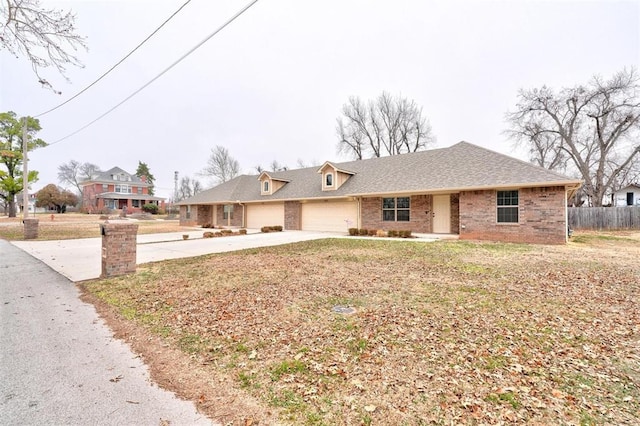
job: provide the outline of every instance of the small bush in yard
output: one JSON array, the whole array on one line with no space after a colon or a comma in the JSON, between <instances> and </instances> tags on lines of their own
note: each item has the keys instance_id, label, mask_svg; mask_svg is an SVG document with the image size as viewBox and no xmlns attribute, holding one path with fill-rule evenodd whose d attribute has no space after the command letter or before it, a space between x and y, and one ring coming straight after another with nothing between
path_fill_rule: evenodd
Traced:
<instances>
[{"instance_id":1,"label":"small bush in yard","mask_svg":"<svg viewBox=\"0 0 640 426\"><path fill-rule=\"evenodd\" d=\"M350 236L354 236L358 235L358 229L356 228L348 228L348 232Z\"/></svg>"},{"instance_id":2,"label":"small bush in yard","mask_svg":"<svg viewBox=\"0 0 640 426\"><path fill-rule=\"evenodd\" d=\"M391 237L398 237L398 231L394 230L389 230L388 232L388 236Z\"/></svg>"},{"instance_id":3,"label":"small bush in yard","mask_svg":"<svg viewBox=\"0 0 640 426\"><path fill-rule=\"evenodd\" d=\"M212 224L208 223L207 223L203 225L202 224L202 228L213 228Z\"/></svg>"},{"instance_id":4,"label":"small bush in yard","mask_svg":"<svg viewBox=\"0 0 640 426\"><path fill-rule=\"evenodd\" d=\"M379 237L385 237L387 236L387 232L383 230L377 230L376 232L376 236Z\"/></svg>"},{"instance_id":5,"label":"small bush in yard","mask_svg":"<svg viewBox=\"0 0 640 426\"><path fill-rule=\"evenodd\" d=\"M233 230L227 229L222 229L220 232L224 235L228 235L233 234Z\"/></svg>"},{"instance_id":6,"label":"small bush in yard","mask_svg":"<svg viewBox=\"0 0 640 426\"><path fill-rule=\"evenodd\" d=\"M265 233L272 232L272 231L279 232L283 230L283 227L279 225L275 225L277 226L264 226L261 228L261 232Z\"/></svg>"},{"instance_id":7,"label":"small bush in yard","mask_svg":"<svg viewBox=\"0 0 640 426\"><path fill-rule=\"evenodd\" d=\"M358 235L363 236L369 235L368 234L368 230L363 228L358 230Z\"/></svg>"},{"instance_id":8,"label":"small bush in yard","mask_svg":"<svg viewBox=\"0 0 640 426\"><path fill-rule=\"evenodd\" d=\"M154 214L157 214L159 209L157 205L156 204L148 203L149 204L144 204L142 207L143 212Z\"/></svg>"},{"instance_id":9,"label":"small bush in yard","mask_svg":"<svg viewBox=\"0 0 640 426\"><path fill-rule=\"evenodd\" d=\"M400 237L403 238L410 238L412 233L412 231L410 230L402 230L398 231Z\"/></svg>"},{"instance_id":10,"label":"small bush in yard","mask_svg":"<svg viewBox=\"0 0 640 426\"><path fill-rule=\"evenodd\" d=\"M204 232L203 234L203 238L212 238L214 237L214 233L212 232Z\"/></svg>"},{"instance_id":11,"label":"small bush in yard","mask_svg":"<svg viewBox=\"0 0 640 426\"><path fill-rule=\"evenodd\" d=\"M377 234L377 230L373 229L369 229L367 235L370 236L375 236Z\"/></svg>"},{"instance_id":12,"label":"small bush in yard","mask_svg":"<svg viewBox=\"0 0 640 426\"><path fill-rule=\"evenodd\" d=\"M241 229L237 232L241 235L245 235L247 234L247 230L243 228L244 229Z\"/></svg>"}]
</instances>

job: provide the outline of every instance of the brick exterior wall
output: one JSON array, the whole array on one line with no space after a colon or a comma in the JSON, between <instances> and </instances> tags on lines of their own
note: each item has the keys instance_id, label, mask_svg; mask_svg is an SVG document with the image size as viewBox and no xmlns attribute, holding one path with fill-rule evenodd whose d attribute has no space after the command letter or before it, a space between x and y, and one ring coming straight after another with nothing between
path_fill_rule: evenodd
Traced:
<instances>
[{"instance_id":1,"label":"brick exterior wall","mask_svg":"<svg viewBox=\"0 0 640 426\"><path fill-rule=\"evenodd\" d=\"M459 213L459 194L450 194L450 222L451 228L450 232L453 234L459 234L460 230L459 221L460 216Z\"/></svg>"},{"instance_id":2,"label":"brick exterior wall","mask_svg":"<svg viewBox=\"0 0 640 426\"><path fill-rule=\"evenodd\" d=\"M179 220L180 226L196 226L197 222L197 210L195 206L191 206L190 216L187 218L187 206L181 205L179 208Z\"/></svg>"},{"instance_id":3,"label":"brick exterior wall","mask_svg":"<svg viewBox=\"0 0 640 426\"><path fill-rule=\"evenodd\" d=\"M361 203L362 217L362 222L361 227L367 229L386 230L410 230L415 233L432 233L432 201L433 199L431 195L415 195L410 197L410 222L400 222L382 221L382 197L377 197L363 198Z\"/></svg>"},{"instance_id":4,"label":"brick exterior wall","mask_svg":"<svg viewBox=\"0 0 640 426\"><path fill-rule=\"evenodd\" d=\"M24 228L24 240L34 239L38 239L38 228L39 220L31 218L26 218L23 220Z\"/></svg>"},{"instance_id":5,"label":"brick exterior wall","mask_svg":"<svg viewBox=\"0 0 640 426\"><path fill-rule=\"evenodd\" d=\"M496 216L497 202L497 194L496 190L476 191L464 191L460 193L460 239L475 239L525 243L562 244L566 243L567 227L565 214L566 210L566 195L564 187L544 187L540 188L525 188L519 190L519 224L498 224Z\"/></svg>"},{"instance_id":6,"label":"brick exterior wall","mask_svg":"<svg viewBox=\"0 0 640 426\"><path fill-rule=\"evenodd\" d=\"M192 211L197 209L197 215L196 224L201 226L204 225L213 225L214 223L213 211L214 205L198 205L197 208L192 207Z\"/></svg>"},{"instance_id":7,"label":"brick exterior wall","mask_svg":"<svg viewBox=\"0 0 640 426\"><path fill-rule=\"evenodd\" d=\"M102 262L101 277L106 278L135 272L136 268L136 241L138 225L129 223L105 223L101 225L102 241Z\"/></svg>"},{"instance_id":8,"label":"brick exterior wall","mask_svg":"<svg viewBox=\"0 0 640 426\"><path fill-rule=\"evenodd\" d=\"M230 222L224 218L224 205L219 205L215 206L217 219L216 224L223 227L229 226L236 227L243 227L243 206L239 204L234 204L232 217Z\"/></svg>"},{"instance_id":9,"label":"brick exterior wall","mask_svg":"<svg viewBox=\"0 0 640 426\"><path fill-rule=\"evenodd\" d=\"M301 230L301 215L302 211L301 207L301 203L297 201L285 201L284 206L284 213L285 217L284 222L284 228L287 230Z\"/></svg>"},{"instance_id":10,"label":"brick exterior wall","mask_svg":"<svg viewBox=\"0 0 640 426\"><path fill-rule=\"evenodd\" d=\"M106 200L98 197L102 193L115 191L115 184L107 184L106 190L102 183L93 183L82 186L82 205L90 213L103 212L106 208ZM126 206L128 213L138 213L142 212L142 206L147 203L152 203L156 204L164 210L165 206L164 200L160 203L156 201L148 201L137 198L138 189L141 188L142 195L148 195L148 187L129 182L123 181L122 185L130 185L132 193L122 193L115 209L121 209ZM133 200L137 200L138 207L133 207Z\"/></svg>"}]
</instances>

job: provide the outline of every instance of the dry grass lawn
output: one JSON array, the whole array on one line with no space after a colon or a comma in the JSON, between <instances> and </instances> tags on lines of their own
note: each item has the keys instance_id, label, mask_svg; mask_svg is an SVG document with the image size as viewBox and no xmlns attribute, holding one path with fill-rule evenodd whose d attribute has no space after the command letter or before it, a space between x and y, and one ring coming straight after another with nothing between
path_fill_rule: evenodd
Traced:
<instances>
[{"instance_id":1,"label":"dry grass lawn","mask_svg":"<svg viewBox=\"0 0 640 426\"><path fill-rule=\"evenodd\" d=\"M57 240L100 237L100 229L99 224L105 222L96 215L67 213L63 214L55 214L53 221L50 214L39 214L35 217L39 219L37 240ZM172 232L180 232L186 228L179 226L178 220L141 220L134 222L139 225L138 233L143 234ZM0 221L0 238L11 240L24 240L24 231L21 217L15 218L2 217ZM116 215L112 220L120 220Z\"/></svg>"},{"instance_id":2,"label":"dry grass lawn","mask_svg":"<svg viewBox=\"0 0 640 426\"><path fill-rule=\"evenodd\" d=\"M200 409L223 424L394 425L449 424L639 424L640 417L640 234L579 234L566 247L463 242L416 243L375 239L332 239L149 264L140 267L134 276L85 283L84 289L116 331L146 358L155 380L197 403ZM336 305L355 307L351 316L332 312Z\"/></svg>"}]
</instances>

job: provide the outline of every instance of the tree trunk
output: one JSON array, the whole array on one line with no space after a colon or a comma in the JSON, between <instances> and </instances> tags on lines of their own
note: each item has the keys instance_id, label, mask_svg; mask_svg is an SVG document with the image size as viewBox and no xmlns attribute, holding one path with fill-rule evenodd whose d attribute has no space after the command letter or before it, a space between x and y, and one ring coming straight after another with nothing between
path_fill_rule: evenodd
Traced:
<instances>
[{"instance_id":1,"label":"tree trunk","mask_svg":"<svg viewBox=\"0 0 640 426\"><path fill-rule=\"evenodd\" d=\"M14 200L13 199L8 202L9 208L9 217L11 218L16 217L16 204Z\"/></svg>"}]
</instances>

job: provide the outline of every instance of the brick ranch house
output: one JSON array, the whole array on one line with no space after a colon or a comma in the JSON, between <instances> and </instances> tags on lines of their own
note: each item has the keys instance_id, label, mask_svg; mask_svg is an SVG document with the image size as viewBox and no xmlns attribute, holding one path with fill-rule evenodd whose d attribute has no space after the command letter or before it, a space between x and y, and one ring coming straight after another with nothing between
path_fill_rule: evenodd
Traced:
<instances>
[{"instance_id":1,"label":"brick ranch house","mask_svg":"<svg viewBox=\"0 0 640 426\"><path fill-rule=\"evenodd\" d=\"M126 207L127 213L138 213L142 211L142 206L149 203L158 205L160 208L164 208L165 203L163 198L153 196L148 194L150 185L144 176L140 177L131 174L118 167L114 167L106 172L99 172L90 179L81 182L83 206L88 209L90 213L101 212L106 209L113 210L121 210Z\"/></svg>"},{"instance_id":2,"label":"brick ranch house","mask_svg":"<svg viewBox=\"0 0 640 426\"><path fill-rule=\"evenodd\" d=\"M465 142L460 142L450 147L400 155L339 163L326 162L322 166L277 172L264 172L257 176L242 175L180 202L180 225L211 225L256 228L272 225L281 225L287 230L347 232L348 228L392 230L410 230L415 233L459 234L459 238L503 241L559 244L567 242L567 199L580 187L581 182L523 161Z\"/></svg>"}]
</instances>

